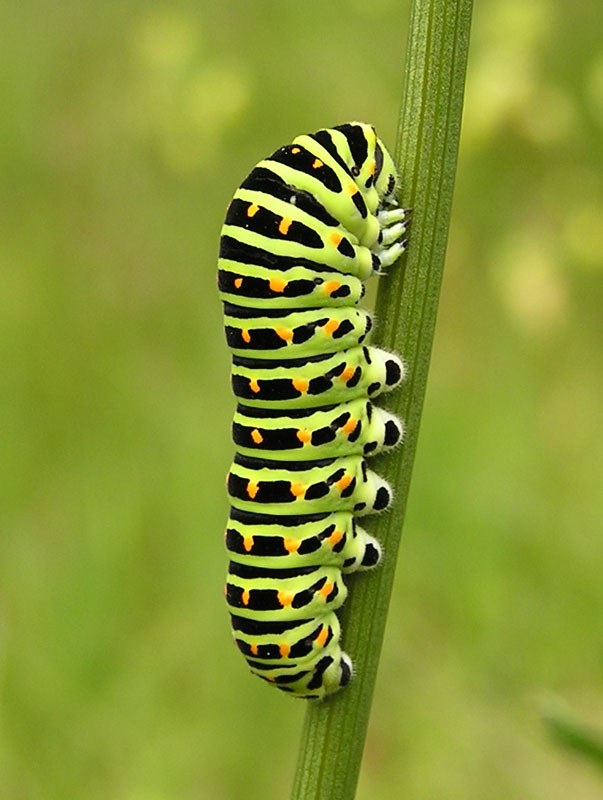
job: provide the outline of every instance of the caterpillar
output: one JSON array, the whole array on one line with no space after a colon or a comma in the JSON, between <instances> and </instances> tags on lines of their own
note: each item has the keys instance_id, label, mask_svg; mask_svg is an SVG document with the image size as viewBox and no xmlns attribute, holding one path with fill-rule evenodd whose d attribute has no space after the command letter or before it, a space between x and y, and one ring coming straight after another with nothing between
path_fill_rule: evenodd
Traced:
<instances>
[{"instance_id":1,"label":"caterpillar","mask_svg":"<svg viewBox=\"0 0 603 800\"><path fill-rule=\"evenodd\" d=\"M231 507L225 538L230 560L225 590L234 639L253 673L293 696L319 700L348 684L354 671L351 659L341 648L341 630L336 612L347 598L343 575L374 567L381 558L380 544L357 524L357 517L387 509L393 496L389 484L368 468L366 458L394 447L402 440L403 426L399 418L372 404L375 397L396 387L404 379L404 363L395 355L368 344L372 315L358 307L367 277L383 273L405 251L408 214L396 201L398 180L393 160L371 125L354 122L299 136L256 165L234 194L221 231L217 284L224 307L226 341L232 353L232 388L238 403L232 426L236 455L226 480Z\"/></svg>"}]
</instances>

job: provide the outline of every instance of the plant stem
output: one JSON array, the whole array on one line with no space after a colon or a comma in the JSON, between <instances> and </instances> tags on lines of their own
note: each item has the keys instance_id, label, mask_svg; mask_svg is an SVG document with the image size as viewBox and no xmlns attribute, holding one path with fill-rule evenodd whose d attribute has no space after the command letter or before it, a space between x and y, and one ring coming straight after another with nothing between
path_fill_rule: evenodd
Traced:
<instances>
[{"instance_id":1,"label":"plant stem","mask_svg":"<svg viewBox=\"0 0 603 800\"><path fill-rule=\"evenodd\" d=\"M472 0L412 0L409 39L404 75L404 93L398 135L397 162L402 180L401 202L413 209L412 230L405 266L392 268L390 276L381 281L375 313L380 324L374 340L403 355L408 367L407 383L384 404L406 421L405 445L395 454L377 461L376 470L392 483L396 499L392 510L375 521L370 529L383 541L385 554L381 567L355 581L342 615L345 648L355 661L356 676L348 687L327 701L308 705L291 800L353 800L356 788L408 494L429 365L448 231L459 140L472 4Z\"/></svg>"}]
</instances>

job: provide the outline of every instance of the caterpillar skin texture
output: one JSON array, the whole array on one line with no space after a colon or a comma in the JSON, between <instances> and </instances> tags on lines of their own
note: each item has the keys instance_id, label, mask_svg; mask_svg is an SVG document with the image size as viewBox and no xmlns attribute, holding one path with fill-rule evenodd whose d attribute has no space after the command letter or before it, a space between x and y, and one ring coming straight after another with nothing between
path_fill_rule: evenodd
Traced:
<instances>
[{"instance_id":1,"label":"caterpillar skin texture","mask_svg":"<svg viewBox=\"0 0 603 800\"><path fill-rule=\"evenodd\" d=\"M235 192L221 232L218 284L224 306L226 339L233 355L232 385L238 404L233 423L233 437L237 452L227 479L231 510L225 536L230 558L226 591L235 642L255 674L293 696L320 699L347 685L352 675L352 660L341 649L339 621L335 612L347 598L343 575L375 566L382 555L378 542L357 525L358 517L388 508L392 494L388 483L368 468L366 458L395 446L402 439L402 424L395 416L373 405L372 399L398 385L404 376L401 359L366 343L371 326L370 313L356 306L364 293L363 280L393 264L404 250L407 215L396 203L397 178L392 159L370 125L355 122L301 136L258 164Z\"/></svg>"}]
</instances>

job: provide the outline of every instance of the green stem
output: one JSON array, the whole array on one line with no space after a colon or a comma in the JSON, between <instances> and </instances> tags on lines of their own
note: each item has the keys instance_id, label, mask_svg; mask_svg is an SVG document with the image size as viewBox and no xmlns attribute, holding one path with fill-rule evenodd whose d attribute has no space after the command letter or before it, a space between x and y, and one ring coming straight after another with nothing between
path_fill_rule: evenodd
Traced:
<instances>
[{"instance_id":1,"label":"green stem","mask_svg":"<svg viewBox=\"0 0 603 800\"><path fill-rule=\"evenodd\" d=\"M408 367L408 376L403 388L388 399L387 406L406 421L405 445L393 456L379 459L375 469L393 484L396 499L392 510L374 521L370 528L384 544L385 556L380 568L354 582L342 614L345 648L355 661L356 677L347 688L327 701L308 705L291 800L352 800L356 789L408 493L429 364L448 232L459 139L472 5L472 0L412 0L408 50L404 74L404 95L399 128L397 161L402 181L401 202L413 209L412 230L405 266L392 269L389 277L381 281L375 313L380 324L375 339L386 347L402 354Z\"/></svg>"}]
</instances>

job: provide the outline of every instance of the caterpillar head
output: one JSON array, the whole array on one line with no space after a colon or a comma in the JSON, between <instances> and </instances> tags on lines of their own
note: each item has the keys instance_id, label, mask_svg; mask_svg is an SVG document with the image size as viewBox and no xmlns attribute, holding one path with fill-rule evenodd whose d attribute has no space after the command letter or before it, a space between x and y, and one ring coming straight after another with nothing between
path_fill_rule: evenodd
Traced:
<instances>
[{"instance_id":1,"label":"caterpillar head","mask_svg":"<svg viewBox=\"0 0 603 800\"><path fill-rule=\"evenodd\" d=\"M394 200L398 189L398 179L397 172L392 157L379 138L377 139L375 149L375 161L376 165L375 178L375 188L379 196L380 204L391 202Z\"/></svg>"},{"instance_id":2,"label":"caterpillar head","mask_svg":"<svg viewBox=\"0 0 603 800\"><path fill-rule=\"evenodd\" d=\"M341 131L346 137L350 146L351 165L349 164L356 183L363 193L371 193L373 189L377 192L379 206L394 200L398 185L398 179L396 170L392 157L381 140L377 137L374 127L370 124L359 122L354 122L338 126L334 129Z\"/></svg>"}]
</instances>

